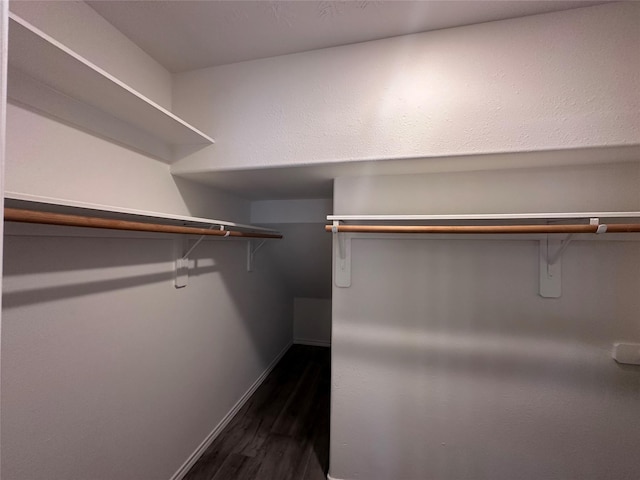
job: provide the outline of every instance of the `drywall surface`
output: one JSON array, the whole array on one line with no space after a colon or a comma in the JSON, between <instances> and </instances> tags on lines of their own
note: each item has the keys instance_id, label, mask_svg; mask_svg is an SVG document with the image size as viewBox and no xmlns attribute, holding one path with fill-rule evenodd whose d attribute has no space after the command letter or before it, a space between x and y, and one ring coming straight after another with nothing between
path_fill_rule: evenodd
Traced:
<instances>
[{"instance_id":1,"label":"drywall surface","mask_svg":"<svg viewBox=\"0 0 640 480\"><path fill-rule=\"evenodd\" d=\"M10 235L6 239L2 352L2 446L3 480L169 479L292 339L293 301L266 258L251 274L246 271L246 242L204 241L193 253L188 287L174 289L174 240L165 238L94 238Z\"/></svg>"},{"instance_id":2,"label":"drywall surface","mask_svg":"<svg viewBox=\"0 0 640 480\"><path fill-rule=\"evenodd\" d=\"M171 176L167 165L103 139L14 105L8 105L7 138L6 189L8 191L159 212L208 217L245 223L249 221L249 203L240 199L183 179L176 179Z\"/></svg>"},{"instance_id":3,"label":"drywall surface","mask_svg":"<svg viewBox=\"0 0 640 480\"><path fill-rule=\"evenodd\" d=\"M401 37L211 68L174 75L173 109L199 128L216 133L216 148L194 154L173 165L172 171L178 173L350 161L432 157L457 155L638 144L640 140L640 56L640 3L631 2L610 4Z\"/></svg>"},{"instance_id":4,"label":"drywall surface","mask_svg":"<svg viewBox=\"0 0 640 480\"><path fill-rule=\"evenodd\" d=\"M335 215L418 214L510 213L615 211L640 211L640 157L637 162L600 165L582 165L547 168L512 169L477 172L465 172L413 175L399 175L337 178L335 182Z\"/></svg>"},{"instance_id":5,"label":"drywall surface","mask_svg":"<svg viewBox=\"0 0 640 480\"><path fill-rule=\"evenodd\" d=\"M294 223L325 223L327 215L331 215L333 211L333 203L332 199L296 199L292 200L268 200L251 202L251 223L281 224Z\"/></svg>"},{"instance_id":6,"label":"drywall surface","mask_svg":"<svg viewBox=\"0 0 640 480\"><path fill-rule=\"evenodd\" d=\"M640 243L636 241L574 241L562 257L562 296L556 300L538 296L538 244L532 240L480 239L374 238L362 235L351 240L351 288L333 288L331 445L330 470L331 478L379 480L462 479L486 480L572 478L591 479L636 479L638 464L634 448L640 440L640 368L616 364L610 356L614 342L639 342ZM560 168L511 177L499 171L491 182L479 172L474 183L472 174L340 179L336 180L335 213L378 213L515 212L629 209L639 210L637 165L610 165L611 172L585 169L565 176ZM543 187L535 197L533 186ZM598 179L600 188L591 188Z\"/></svg>"},{"instance_id":7,"label":"drywall surface","mask_svg":"<svg viewBox=\"0 0 640 480\"><path fill-rule=\"evenodd\" d=\"M171 110L171 77L169 72L84 2L80 1L26 1L12 0L10 4L10 10L85 58L165 108Z\"/></svg>"},{"instance_id":8,"label":"drywall surface","mask_svg":"<svg viewBox=\"0 0 640 480\"><path fill-rule=\"evenodd\" d=\"M175 258L182 245L182 237L147 234L85 231L64 228L8 225L6 236L2 350L2 478L9 480L111 480L115 479L154 480L171 478L224 418L283 349L292 342L293 297L268 255L259 258L252 273L246 271L247 241L212 240L201 243L191 255L188 287L174 289ZM8 117L6 177L7 191L160 212L193 215L249 223L250 202L171 176L168 166L130 150L10 104Z\"/></svg>"},{"instance_id":9,"label":"drywall surface","mask_svg":"<svg viewBox=\"0 0 640 480\"><path fill-rule=\"evenodd\" d=\"M324 224L316 223L294 224L263 224L263 226L280 231L283 235L283 239L276 242L271 242L262 247L257 256L258 263L262 255L268 255L272 257L277 269L282 275L294 297L331 298L331 256L332 242L331 235L324 231Z\"/></svg>"},{"instance_id":10,"label":"drywall surface","mask_svg":"<svg viewBox=\"0 0 640 480\"><path fill-rule=\"evenodd\" d=\"M271 255L294 297L325 299L331 299L331 260L332 240L331 235L325 232L326 216L332 214L333 206L331 199L298 199L296 200L261 201L251 202L251 223L265 226L280 231L285 236L282 240L265 245L258 255Z\"/></svg>"},{"instance_id":11,"label":"drywall surface","mask_svg":"<svg viewBox=\"0 0 640 480\"><path fill-rule=\"evenodd\" d=\"M331 346L331 299L321 298L294 298L294 324L293 329L294 343L319 346Z\"/></svg>"}]
</instances>

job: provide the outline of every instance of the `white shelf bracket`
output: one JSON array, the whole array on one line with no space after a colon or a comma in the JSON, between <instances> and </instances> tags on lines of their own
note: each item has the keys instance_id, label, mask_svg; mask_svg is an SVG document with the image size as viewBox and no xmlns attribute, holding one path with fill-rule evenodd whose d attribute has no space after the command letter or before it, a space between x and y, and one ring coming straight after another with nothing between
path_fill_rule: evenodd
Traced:
<instances>
[{"instance_id":1,"label":"white shelf bracket","mask_svg":"<svg viewBox=\"0 0 640 480\"><path fill-rule=\"evenodd\" d=\"M254 261L255 253L265 244L266 240L262 240L254 247L252 241L248 241L247 246L247 271L252 273L254 266Z\"/></svg>"},{"instance_id":2,"label":"white shelf bracket","mask_svg":"<svg viewBox=\"0 0 640 480\"><path fill-rule=\"evenodd\" d=\"M339 221L333 221L332 231L334 240L334 273L336 286L342 288L347 288L351 286L351 238L346 235L348 234L338 232Z\"/></svg>"},{"instance_id":3,"label":"white shelf bracket","mask_svg":"<svg viewBox=\"0 0 640 480\"><path fill-rule=\"evenodd\" d=\"M549 236L545 239L540 241L539 255L540 277L539 291L541 296L547 298L559 298L561 295L561 263L562 255L574 239L575 234L569 234L563 241L549 238ZM599 217L591 217L588 224L597 226L596 234L606 233L607 229L607 225L601 223Z\"/></svg>"},{"instance_id":4,"label":"white shelf bracket","mask_svg":"<svg viewBox=\"0 0 640 480\"><path fill-rule=\"evenodd\" d=\"M574 234L569 234L561 243L560 247L555 253L551 254L547 248L548 255L547 260L548 268L556 264L561 258L564 252L572 242L574 238Z\"/></svg>"},{"instance_id":5,"label":"white shelf bracket","mask_svg":"<svg viewBox=\"0 0 640 480\"><path fill-rule=\"evenodd\" d=\"M188 260L189 255L193 252L198 245L202 242L205 237L205 235L201 235L191 248L182 256L183 261L184 259ZM224 226L220 225L219 228L222 231L224 231ZM225 237L229 236L229 232L227 230ZM213 225L209 227L210 230L214 228L215 226Z\"/></svg>"},{"instance_id":6,"label":"white shelf bracket","mask_svg":"<svg viewBox=\"0 0 640 480\"><path fill-rule=\"evenodd\" d=\"M561 255L554 255L557 257L553 263L550 262L551 252L559 253L562 249L562 241L558 239L552 239L547 236L547 238L539 241L539 295L545 298L559 298L561 295Z\"/></svg>"},{"instance_id":7,"label":"white shelf bracket","mask_svg":"<svg viewBox=\"0 0 640 480\"><path fill-rule=\"evenodd\" d=\"M187 257L184 253L188 245L188 240L185 235L181 235L174 241L175 249L175 256L176 260L174 285L176 289L186 287L188 283L188 269L189 261Z\"/></svg>"},{"instance_id":8,"label":"white shelf bracket","mask_svg":"<svg viewBox=\"0 0 640 480\"><path fill-rule=\"evenodd\" d=\"M182 235L179 239L176 240L176 264L175 287L180 289L188 285L189 256L205 238L205 235L201 235L191 247L187 251L188 243L188 238L186 235ZM209 229L219 228L222 231L224 231L224 226L211 225ZM229 235L228 230L225 237Z\"/></svg>"},{"instance_id":9,"label":"white shelf bracket","mask_svg":"<svg viewBox=\"0 0 640 480\"><path fill-rule=\"evenodd\" d=\"M563 240L553 239L548 236L545 240L540 240L539 254L540 274L540 279L539 292L542 297L547 298L559 298L561 294L562 265L561 264L562 255L574 239L574 234L570 234Z\"/></svg>"}]
</instances>

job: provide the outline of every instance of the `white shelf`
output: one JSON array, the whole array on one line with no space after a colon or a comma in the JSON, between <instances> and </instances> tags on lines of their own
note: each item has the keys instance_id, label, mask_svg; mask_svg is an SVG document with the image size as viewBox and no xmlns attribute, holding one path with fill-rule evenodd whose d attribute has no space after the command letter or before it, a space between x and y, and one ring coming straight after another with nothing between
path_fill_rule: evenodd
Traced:
<instances>
[{"instance_id":1,"label":"white shelf","mask_svg":"<svg viewBox=\"0 0 640 480\"><path fill-rule=\"evenodd\" d=\"M187 154L214 143L214 140L146 97L14 14L9 13L9 64L8 97L12 102L23 105L142 152L169 163Z\"/></svg>"},{"instance_id":2,"label":"white shelf","mask_svg":"<svg viewBox=\"0 0 640 480\"><path fill-rule=\"evenodd\" d=\"M440 215L331 215L327 216L327 221L352 221L359 222L363 221L378 222L396 222L415 221L467 221L510 220L543 220L584 219L597 218L608 219L631 218L640 218L640 212L636 211L612 212L572 212L550 213L530 213L508 214L462 214Z\"/></svg>"},{"instance_id":3,"label":"white shelf","mask_svg":"<svg viewBox=\"0 0 640 480\"><path fill-rule=\"evenodd\" d=\"M14 192L5 192L5 208L17 208L50 211L48 212L82 215L92 215L107 218L116 218L137 221L162 220L163 223L198 227L223 226L229 229L244 231L252 231L268 233L279 233L274 230L256 226L220 220L162 213L120 207L116 207L34 195Z\"/></svg>"}]
</instances>

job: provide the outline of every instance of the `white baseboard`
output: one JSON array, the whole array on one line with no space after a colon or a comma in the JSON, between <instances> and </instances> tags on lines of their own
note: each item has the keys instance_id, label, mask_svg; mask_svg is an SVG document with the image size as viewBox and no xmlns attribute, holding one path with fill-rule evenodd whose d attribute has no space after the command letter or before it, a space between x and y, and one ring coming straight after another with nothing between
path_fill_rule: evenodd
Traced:
<instances>
[{"instance_id":1,"label":"white baseboard","mask_svg":"<svg viewBox=\"0 0 640 480\"><path fill-rule=\"evenodd\" d=\"M328 341L322 341L310 339L294 339L293 344L306 345L313 346L326 347L330 347L332 342Z\"/></svg>"},{"instance_id":2,"label":"white baseboard","mask_svg":"<svg viewBox=\"0 0 640 480\"><path fill-rule=\"evenodd\" d=\"M183 478L211 444L228 424L247 401L263 382L279 361L292 345L291 341L275 358L258 378L219 423L195 450L171 478L170 480L181 480Z\"/></svg>"}]
</instances>

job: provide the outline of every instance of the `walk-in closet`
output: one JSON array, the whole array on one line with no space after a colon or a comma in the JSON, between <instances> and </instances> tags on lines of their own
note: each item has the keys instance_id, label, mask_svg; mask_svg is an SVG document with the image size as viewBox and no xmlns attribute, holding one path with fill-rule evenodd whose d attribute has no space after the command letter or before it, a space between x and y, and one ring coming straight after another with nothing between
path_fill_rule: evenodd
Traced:
<instances>
[{"instance_id":1,"label":"walk-in closet","mask_svg":"<svg viewBox=\"0 0 640 480\"><path fill-rule=\"evenodd\" d=\"M0 479L11 480L631 480L639 477L640 403L640 1L371 1L1 0L0 39L0 190L3 206L0 372Z\"/></svg>"}]
</instances>

